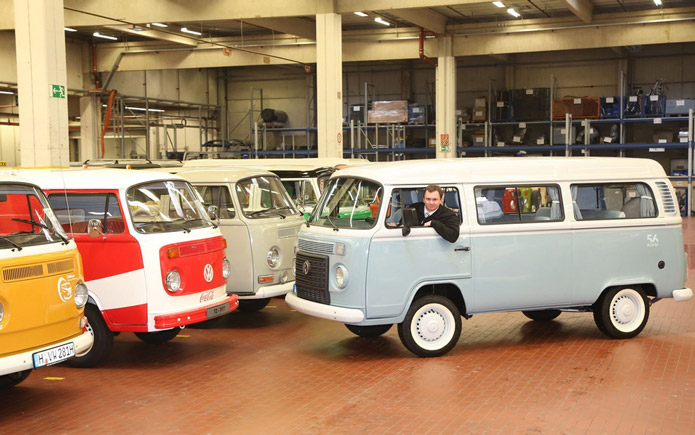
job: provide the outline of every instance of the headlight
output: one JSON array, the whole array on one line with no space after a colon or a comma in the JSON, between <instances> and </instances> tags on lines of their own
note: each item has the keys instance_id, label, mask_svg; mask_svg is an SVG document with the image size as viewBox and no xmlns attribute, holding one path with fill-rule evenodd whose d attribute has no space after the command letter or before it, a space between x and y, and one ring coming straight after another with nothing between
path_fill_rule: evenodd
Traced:
<instances>
[{"instance_id":1,"label":"headlight","mask_svg":"<svg viewBox=\"0 0 695 435\"><path fill-rule=\"evenodd\" d=\"M222 270L222 275L225 280L228 279L231 273L231 264L228 259L225 258L223 261Z\"/></svg>"},{"instance_id":2,"label":"headlight","mask_svg":"<svg viewBox=\"0 0 695 435\"><path fill-rule=\"evenodd\" d=\"M77 308L82 308L86 305L88 298L88 289L85 284L80 282L75 287L75 294L74 301Z\"/></svg>"},{"instance_id":3,"label":"headlight","mask_svg":"<svg viewBox=\"0 0 695 435\"><path fill-rule=\"evenodd\" d=\"M273 268L277 266L279 262L279 248L275 247L272 247L269 251L267 255L267 262L270 267Z\"/></svg>"},{"instance_id":4,"label":"headlight","mask_svg":"<svg viewBox=\"0 0 695 435\"><path fill-rule=\"evenodd\" d=\"M344 266L340 265L339 264L336 268L335 273L335 282L337 287L342 289L343 288L347 285L348 279L348 274L347 270Z\"/></svg>"},{"instance_id":5,"label":"headlight","mask_svg":"<svg viewBox=\"0 0 695 435\"><path fill-rule=\"evenodd\" d=\"M166 288L168 292L174 293L180 290L181 286L181 280L179 272L177 270L173 270L168 272L165 279Z\"/></svg>"}]
</instances>

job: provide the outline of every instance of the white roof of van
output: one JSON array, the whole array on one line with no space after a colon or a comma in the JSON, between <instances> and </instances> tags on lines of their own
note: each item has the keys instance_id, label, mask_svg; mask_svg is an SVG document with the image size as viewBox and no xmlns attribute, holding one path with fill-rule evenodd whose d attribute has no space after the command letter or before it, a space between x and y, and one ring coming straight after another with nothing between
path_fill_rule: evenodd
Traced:
<instances>
[{"instance_id":1,"label":"white roof of van","mask_svg":"<svg viewBox=\"0 0 695 435\"><path fill-rule=\"evenodd\" d=\"M152 181L167 180L183 180L181 177L163 172L144 171L123 169L89 168L87 169L20 169L15 172L22 177L38 185L44 190L65 188L72 189L125 189L131 186Z\"/></svg>"},{"instance_id":2,"label":"white roof of van","mask_svg":"<svg viewBox=\"0 0 695 435\"><path fill-rule=\"evenodd\" d=\"M350 167L334 173L332 177L362 177L389 184L444 184L457 182L474 183L521 183L534 182L636 180L667 177L659 162L650 159L597 157L496 157L488 158L479 158L435 159L402 161L376 164L359 167Z\"/></svg>"},{"instance_id":3,"label":"white roof of van","mask_svg":"<svg viewBox=\"0 0 695 435\"><path fill-rule=\"evenodd\" d=\"M182 177L193 183L208 182L220 183L231 182L235 182L241 179L257 176L266 177L276 177L276 175L268 171L259 168L249 167L244 168L236 167L209 167L204 168L194 168L182 170L176 173Z\"/></svg>"},{"instance_id":4,"label":"white roof of van","mask_svg":"<svg viewBox=\"0 0 695 435\"><path fill-rule=\"evenodd\" d=\"M24 177L19 176L14 170L9 171L4 171L0 172L0 183L4 184L5 183L18 183L33 184L37 184Z\"/></svg>"},{"instance_id":5,"label":"white roof of van","mask_svg":"<svg viewBox=\"0 0 695 435\"><path fill-rule=\"evenodd\" d=\"M346 165L355 166L369 164L369 160L363 159L325 158L289 158L287 159L277 158L271 159L204 159L188 160L183 163L184 168L205 166L244 167L252 166L269 170L278 169L298 170L299 171L311 170L323 167L334 167L338 165Z\"/></svg>"}]
</instances>

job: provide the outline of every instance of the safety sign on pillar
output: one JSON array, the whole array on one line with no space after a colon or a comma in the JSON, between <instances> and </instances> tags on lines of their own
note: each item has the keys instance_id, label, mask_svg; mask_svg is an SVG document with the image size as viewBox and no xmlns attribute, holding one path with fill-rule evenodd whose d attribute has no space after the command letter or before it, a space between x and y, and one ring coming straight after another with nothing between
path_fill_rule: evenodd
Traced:
<instances>
[{"instance_id":1,"label":"safety sign on pillar","mask_svg":"<svg viewBox=\"0 0 695 435\"><path fill-rule=\"evenodd\" d=\"M440 151L443 152L448 152L450 148L449 143L449 134L440 134Z\"/></svg>"}]
</instances>

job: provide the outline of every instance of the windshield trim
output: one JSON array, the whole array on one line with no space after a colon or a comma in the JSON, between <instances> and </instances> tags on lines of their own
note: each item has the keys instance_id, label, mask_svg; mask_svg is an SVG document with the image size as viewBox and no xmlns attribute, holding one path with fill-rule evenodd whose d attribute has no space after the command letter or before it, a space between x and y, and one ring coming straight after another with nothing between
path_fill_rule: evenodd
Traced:
<instances>
[{"instance_id":1,"label":"windshield trim","mask_svg":"<svg viewBox=\"0 0 695 435\"><path fill-rule=\"evenodd\" d=\"M280 177L274 174L270 175L266 174L260 175L253 175L239 179L234 183L234 187L230 193L233 193L234 201L239 205L239 215L247 219L255 220L260 219L279 218L283 219L290 216L303 215L300 211L285 188ZM243 206L238 196L237 186L247 181L261 178L274 179L278 186L283 189L276 192L281 194L288 205L282 207L276 207L251 211L247 211ZM287 215L282 214L281 211L287 211L291 212Z\"/></svg>"}]
</instances>

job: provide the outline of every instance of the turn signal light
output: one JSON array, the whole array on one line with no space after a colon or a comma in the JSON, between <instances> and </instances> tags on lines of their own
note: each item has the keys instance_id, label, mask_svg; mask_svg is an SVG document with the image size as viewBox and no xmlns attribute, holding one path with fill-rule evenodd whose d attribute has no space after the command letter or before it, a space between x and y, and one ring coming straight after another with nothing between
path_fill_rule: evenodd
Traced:
<instances>
[{"instance_id":1,"label":"turn signal light","mask_svg":"<svg viewBox=\"0 0 695 435\"><path fill-rule=\"evenodd\" d=\"M226 249L227 247L227 242L225 238L223 236L222 241L223 249Z\"/></svg>"},{"instance_id":2,"label":"turn signal light","mask_svg":"<svg viewBox=\"0 0 695 435\"><path fill-rule=\"evenodd\" d=\"M174 247L172 248L168 248L167 253L167 258L172 259L178 258L179 256L179 252L178 248Z\"/></svg>"},{"instance_id":3,"label":"turn signal light","mask_svg":"<svg viewBox=\"0 0 695 435\"><path fill-rule=\"evenodd\" d=\"M258 279L258 283L262 284L265 283L271 283L275 280L274 279L273 275L267 275L263 276L259 276Z\"/></svg>"}]
</instances>

